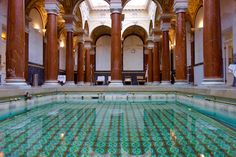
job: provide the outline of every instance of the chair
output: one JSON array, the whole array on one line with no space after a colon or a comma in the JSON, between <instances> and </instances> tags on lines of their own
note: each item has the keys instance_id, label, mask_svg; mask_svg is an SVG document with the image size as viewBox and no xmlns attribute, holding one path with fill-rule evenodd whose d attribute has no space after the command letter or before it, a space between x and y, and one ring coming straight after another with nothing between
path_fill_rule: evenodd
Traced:
<instances>
[{"instance_id":1,"label":"chair","mask_svg":"<svg viewBox=\"0 0 236 157\"><path fill-rule=\"evenodd\" d=\"M96 85L104 85L105 83L105 76L98 76L96 81Z\"/></svg>"},{"instance_id":2,"label":"chair","mask_svg":"<svg viewBox=\"0 0 236 157\"><path fill-rule=\"evenodd\" d=\"M132 85L132 80L130 76L128 76L124 78L124 84L127 85Z\"/></svg>"},{"instance_id":3,"label":"chair","mask_svg":"<svg viewBox=\"0 0 236 157\"><path fill-rule=\"evenodd\" d=\"M111 76L108 76L107 84L110 84L111 82Z\"/></svg>"},{"instance_id":4,"label":"chair","mask_svg":"<svg viewBox=\"0 0 236 157\"><path fill-rule=\"evenodd\" d=\"M138 85L144 85L146 82L145 78L143 77L145 76L137 76L137 79Z\"/></svg>"}]
</instances>

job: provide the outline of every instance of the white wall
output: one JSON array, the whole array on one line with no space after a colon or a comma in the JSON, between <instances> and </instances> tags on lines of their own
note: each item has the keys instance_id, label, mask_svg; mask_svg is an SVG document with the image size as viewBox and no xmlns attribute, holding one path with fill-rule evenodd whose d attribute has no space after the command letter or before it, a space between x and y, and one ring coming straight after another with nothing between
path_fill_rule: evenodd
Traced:
<instances>
[{"instance_id":1,"label":"white wall","mask_svg":"<svg viewBox=\"0 0 236 157\"><path fill-rule=\"evenodd\" d=\"M186 24L186 44L187 48L186 46L187 54L187 66L191 66L191 40L192 42L191 35L191 25L188 21Z\"/></svg>"},{"instance_id":2,"label":"white wall","mask_svg":"<svg viewBox=\"0 0 236 157\"><path fill-rule=\"evenodd\" d=\"M0 69L1 81L0 81L1 83L5 83L6 71L6 54L5 56L6 52L6 41L1 38L0 41L0 48L1 62ZM7 6L8 0L0 0L0 34L5 30L2 30L3 26L6 28L7 24L7 18L6 20L7 14ZM6 33L6 30L5 31Z\"/></svg>"},{"instance_id":3,"label":"white wall","mask_svg":"<svg viewBox=\"0 0 236 157\"><path fill-rule=\"evenodd\" d=\"M97 40L96 45L96 59L95 57L96 61L95 61L96 63L96 71L110 71L111 69L111 37L107 35L103 36L102 36Z\"/></svg>"},{"instance_id":4,"label":"white wall","mask_svg":"<svg viewBox=\"0 0 236 157\"><path fill-rule=\"evenodd\" d=\"M126 71L142 71L143 69L144 56L143 51L143 42L139 37L135 35L132 35L125 38L123 45L123 70Z\"/></svg>"},{"instance_id":5,"label":"white wall","mask_svg":"<svg viewBox=\"0 0 236 157\"><path fill-rule=\"evenodd\" d=\"M203 8L201 8L198 13L196 17L195 24L195 64L203 63L203 28L201 26L203 23ZM194 84L197 85L201 85L201 84L203 80L204 74L203 69L203 65L199 65L194 67Z\"/></svg>"},{"instance_id":6,"label":"white wall","mask_svg":"<svg viewBox=\"0 0 236 157\"><path fill-rule=\"evenodd\" d=\"M235 57L236 55L236 13L236 1L234 0L221 0L221 13L222 31L222 41L223 55L224 75L227 81L227 85L232 85L233 81L233 76L232 74L228 72L229 60L229 58L233 52Z\"/></svg>"},{"instance_id":7,"label":"white wall","mask_svg":"<svg viewBox=\"0 0 236 157\"><path fill-rule=\"evenodd\" d=\"M36 9L32 9L30 12L29 16L32 20L32 22L30 22L29 29L29 62L38 64L43 65L43 31L42 33L43 26L41 17L39 13Z\"/></svg>"},{"instance_id":8,"label":"white wall","mask_svg":"<svg viewBox=\"0 0 236 157\"><path fill-rule=\"evenodd\" d=\"M66 40L64 36L62 34L59 41L60 42L59 53L59 69L62 70L66 70ZM61 45L63 42L64 46Z\"/></svg>"}]
</instances>

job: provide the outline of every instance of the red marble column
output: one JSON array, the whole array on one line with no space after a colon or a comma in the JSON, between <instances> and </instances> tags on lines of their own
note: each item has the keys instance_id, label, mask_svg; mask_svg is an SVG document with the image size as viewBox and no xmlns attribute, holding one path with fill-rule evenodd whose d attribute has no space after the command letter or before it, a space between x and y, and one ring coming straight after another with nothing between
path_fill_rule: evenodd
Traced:
<instances>
[{"instance_id":1,"label":"red marble column","mask_svg":"<svg viewBox=\"0 0 236 157\"><path fill-rule=\"evenodd\" d=\"M123 85L122 80L122 63L121 44L121 26L122 16L121 11L122 7L121 6L117 8L117 6L113 8L111 3L111 18L112 22L111 39L111 48L112 52L111 53L111 81L110 85L113 86L113 85L116 86L116 85L121 86Z\"/></svg>"},{"instance_id":2,"label":"red marble column","mask_svg":"<svg viewBox=\"0 0 236 157\"><path fill-rule=\"evenodd\" d=\"M45 85L58 85L58 81L57 80L59 68L58 65L59 61L58 52L58 47L57 28L57 17L59 9L57 2L55 1L47 0L49 1L45 1L45 8L48 14L47 31L47 43L46 48L47 56L46 60L47 68L47 80L45 81Z\"/></svg>"},{"instance_id":3,"label":"red marble column","mask_svg":"<svg viewBox=\"0 0 236 157\"><path fill-rule=\"evenodd\" d=\"M77 84L79 85L83 85L84 83L84 46L83 41L79 41L78 46L78 55L77 70Z\"/></svg>"},{"instance_id":4,"label":"red marble column","mask_svg":"<svg viewBox=\"0 0 236 157\"><path fill-rule=\"evenodd\" d=\"M152 84L153 80L153 53L152 49L147 49L148 53L148 84Z\"/></svg>"},{"instance_id":5,"label":"red marble column","mask_svg":"<svg viewBox=\"0 0 236 157\"><path fill-rule=\"evenodd\" d=\"M220 4L220 0L213 0L215 1L209 0L204 0L203 4L204 8L204 29L203 27L204 32L203 37L204 57L204 79L203 84L209 85L214 84L223 84L223 76L222 69L223 64L222 59L222 53L221 32L221 23Z\"/></svg>"},{"instance_id":6,"label":"red marble column","mask_svg":"<svg viewBox=\"0 0 236 157\"><path fill-rule=\"evenodd\" d=\"M185 17L185 13L183 12L178 12L177 15L177 20L176 37L176 44L175 55L176 73L176 84L186 84L187 82L187 62L186 45L186 30Z\"/></svg>"},{"instance_id":7,"label":"red marble column","mask_svg":"<svg viewBox=\"0 0 236 157\"><path fill-rule=\"evenodd\" d=\"M73 32L71 31L67 31L67 35L66 48L66 84L70 85L74 85L74 64L73 49Z\"/></svg>"},{"instance_id":8,"label":"red marble column","mask_svg":"<svg viewBox=\"0 0 236 157\"><path fill-rule=\"evenodd\" d=\"M186 26L185 13L188 6L188 1L186 0L175 0L174 7L175 11L177 15L176 28L176 40L175 57L176 73L176 77L175 84L187 84L187 61L186 42Z\"/></svg>"},{"instance_id":9,"label":"red marble column","mask_svg":"<svg viewBox=\"0 0 236 157\"><path fill-rule=\"evenodd\" d=\"M25 5L24 0L8 0L8 5L7 26L7 35L6 56L6 85L15 85L17 86L26 85L25 78L25 69L26 63L25 52Z\"/></svg>"},{"instance_id":10,"label":"red marble column","mask_svg":"<svg viewBox=\"0 0 236 157\"><path fill-rule=\"evenodd\" d=\"M91 72L92 70L91 74L91 78L93 85L95 83L94 80L95 82L94 78L94 74L95 60L95 55L94 50L92 54L90 52L90 58Z\"/></svg>"},{"instance_id":11,"label":"red marble column","mask_svg":"<svg viewBox=\"0 0 236 157\"><path fill-rule=\"evenodd\" d=\"M194 35L194 31L192 31L191 36L191 78L190 82L194 85L194 72L195 58L195 46Z\"/></svg>"},{"instance_id":12,"label":"red marble column","mask_svg":"<svg viewBox=\"0 0 236 157\"><path fill-rule=\"evenodd\" d=\"M160 49L160 44L159 39L158 41L154 41L153 57L153 81L154 85L157 84L161 83L160 82L160 53L159 55Z\"/></svg>"},{"instance_id":13,"label":"red marble column","mask_svg":"<svg viewBox=\"0 0 236 157\"><path fill-rule=\"evenodd\" d=\"M86 52L86 56L85 59L86 57L85 62L85 83L86 85L90 85L91 83L91 73L90 58L90 50L87 48L86 47L85 54Z\"/></svg>"},{"instance_id":14,"label":"red marble column","mask_svg":"<svg viewBox=\"0 0 236 157\"><path fill-rule=\"evenodd\" d=\"M161 57L162 61L162 84L170 84L170 54L169 50L170 52L169 47L169 32L168 30L164 30L163 33L163 43L162 48L163 46L162 59Z\"/></svg>"},{"instance_id":15,"label":"red marble column","mask_svg":"<svg viewBox=\"0 0 236 157\"><path fill-rule=\"evenodd\" d=\"M148 51L146 48L144 51L144 71L145 73L144 74L146 82L148 82L147 78L148 76Z\"/></svg>"},{"instance_id":16,"label":"red marble column","mask_svg":"<svg viewBox=\"0 0 236 157\"><path fill-rule=\"evenodd\" d=\"M29 52L29 34L27 31L25 34L25 79L27 83L28 81L28 66Z\"/></svg>"}]
</instances>

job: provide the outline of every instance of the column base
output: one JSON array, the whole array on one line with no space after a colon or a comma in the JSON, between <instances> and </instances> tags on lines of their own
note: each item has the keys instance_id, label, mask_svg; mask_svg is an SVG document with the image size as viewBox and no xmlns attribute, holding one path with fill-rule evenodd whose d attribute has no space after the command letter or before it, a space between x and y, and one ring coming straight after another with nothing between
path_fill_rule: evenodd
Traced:
<instances>
[{"instance_id":1,"label":"column base","mask_svg":"<svg viewBox=\"0 0 236 157\"><path fill-rule=\"evenodd\" d=\"M65 86L75 86L75 85L74 81L67 81L65 84Z\"/></svg>"},{"instance_id":2,"label":"column base","mask_svg":"<svg viewBox=\"0 0 236 157\"><path fill-rule=\"evenodd\" d=\"M153 82L146 82L145 85L148 86L152 86L153 84Z\"/></svg>"},{"instance_id":3,"label":"column base","mask_svg":"<svg viewBox=\"0 0 236 157\"><path fill-rule=\"evenodd\" d=\"M171 82L169 81L163 81L159 84L162 86L170 86L171 84Z\"/></svg>"},{"instance_id":4,"label":"column base","mask_svg":"<svg viewBox=\"0 0 236 157\"><path fill-rule=\"evenodd\" d=\"M91 82L85 82L83 86L91 86Z\"/></svg>"},{"instance_id":5,"label":"column base","mask_svg":"<svg viewBox=\"0 0 236 157\"><path fill-rule=\"evenodd\" d=\"M41 86L44 87L55 87L60 86L60 85L57 80L49 80L45 81L45 83Z\"/></svg>"},{"instance_id":6,"label":"column base","mask_svg":"<svg viewBox=\"0 0 236 157\"><path fill-rule=\"evenodd\" d=\"M216 78L218 79L211 78L213 79L203 79L202 85L207 86L223 85L225 85L225 83L222 78Z\"/></svg>"},{"instance_id":7,"label":"column base","mask_svg":"<svg viewBox=\"0 0 236 157\"><path fill-rule=\"evenodd\" d=\"M30 88L31 86L26 83L25 79L6 79L6 84L5 82L4 87L14 88L18 87L16 88Z\"/></svg>"},{"instance_id":8,"label":"column base","mask_svg":"<svg viewBox=\"0 0 236 157\"><path fill-rule=\"evenodd\" d=\"M109 85L111 87L123 87L124 86L122 81L120 80L112 80Z\"/></svg>"},{"instance_id":9,"label":"column base","mask_svg":"<svg viewBox=\"0 0 236 157\"><path fill-rule=\"evenodd\" d=\"M188 86L189 85L187 81L188 80L176 80L174 84L176 86Z\"/></svg>"},{"instance_id":10,"label":"column base","mask_svg":"<svg viewBox=\"0 0 236 157\"><path fill-rule=\"evenodd\" d=\"M83 86L84 84L84 82L82 81L78 82L77 83L78 86Z\"/></svg>"},{"instance_id":11,"label":"column base","mask_svg":"<svg viewBox=\"0 0 236 157\"><path fill-rule=\"evenodd\" d=\"M159 81L155 81L151 84L154 86L156 86L160 85L160 82Z\"/></svg>"}]
</instances>

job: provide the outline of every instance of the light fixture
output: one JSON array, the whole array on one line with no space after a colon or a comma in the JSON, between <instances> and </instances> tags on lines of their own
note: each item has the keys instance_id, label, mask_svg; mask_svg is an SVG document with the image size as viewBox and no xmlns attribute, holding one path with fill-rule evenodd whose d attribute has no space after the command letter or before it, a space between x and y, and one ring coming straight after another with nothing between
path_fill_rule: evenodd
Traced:
<instances>
[{"instance_id":1,"label":"light fixture","mask_svg":"<svg viewBox=\"0 0 236 157\"><path fill-rule=\"evenodd\" d=\"M65 46L64 42L62 40L60 43L60 48L64 48Z\"/></svg>"},{"instance_id":2,"label":"light fixture","mask_svg":"<svg viewBox=\"0 0 236 157\"><path fill-rule=\"evenodd\" d=\"M7 35L6 37L6 32L2 32L1 35L2 40L4 40L5 42Z\"/></svg>"},{"instance_id":3,"label":"light fixture","mask_svg":"<svg viewBox=\"0 0 236 157\"><path fill-rule=\"evenodd\" d=\"M35 23L33 27L34 29L39 30L40 30L40 26L39 25Z\"/></svg>"},{"instance_id":4,"label":"light fixture","mask_svg":"<svg viewBox=\"0 0 236 157\"><path fill-rule=\"evenodd\" d=\"M204 27L204 23L202 18L198 25L198 28L203 28Z\"/></svg>"}]
</instances>

